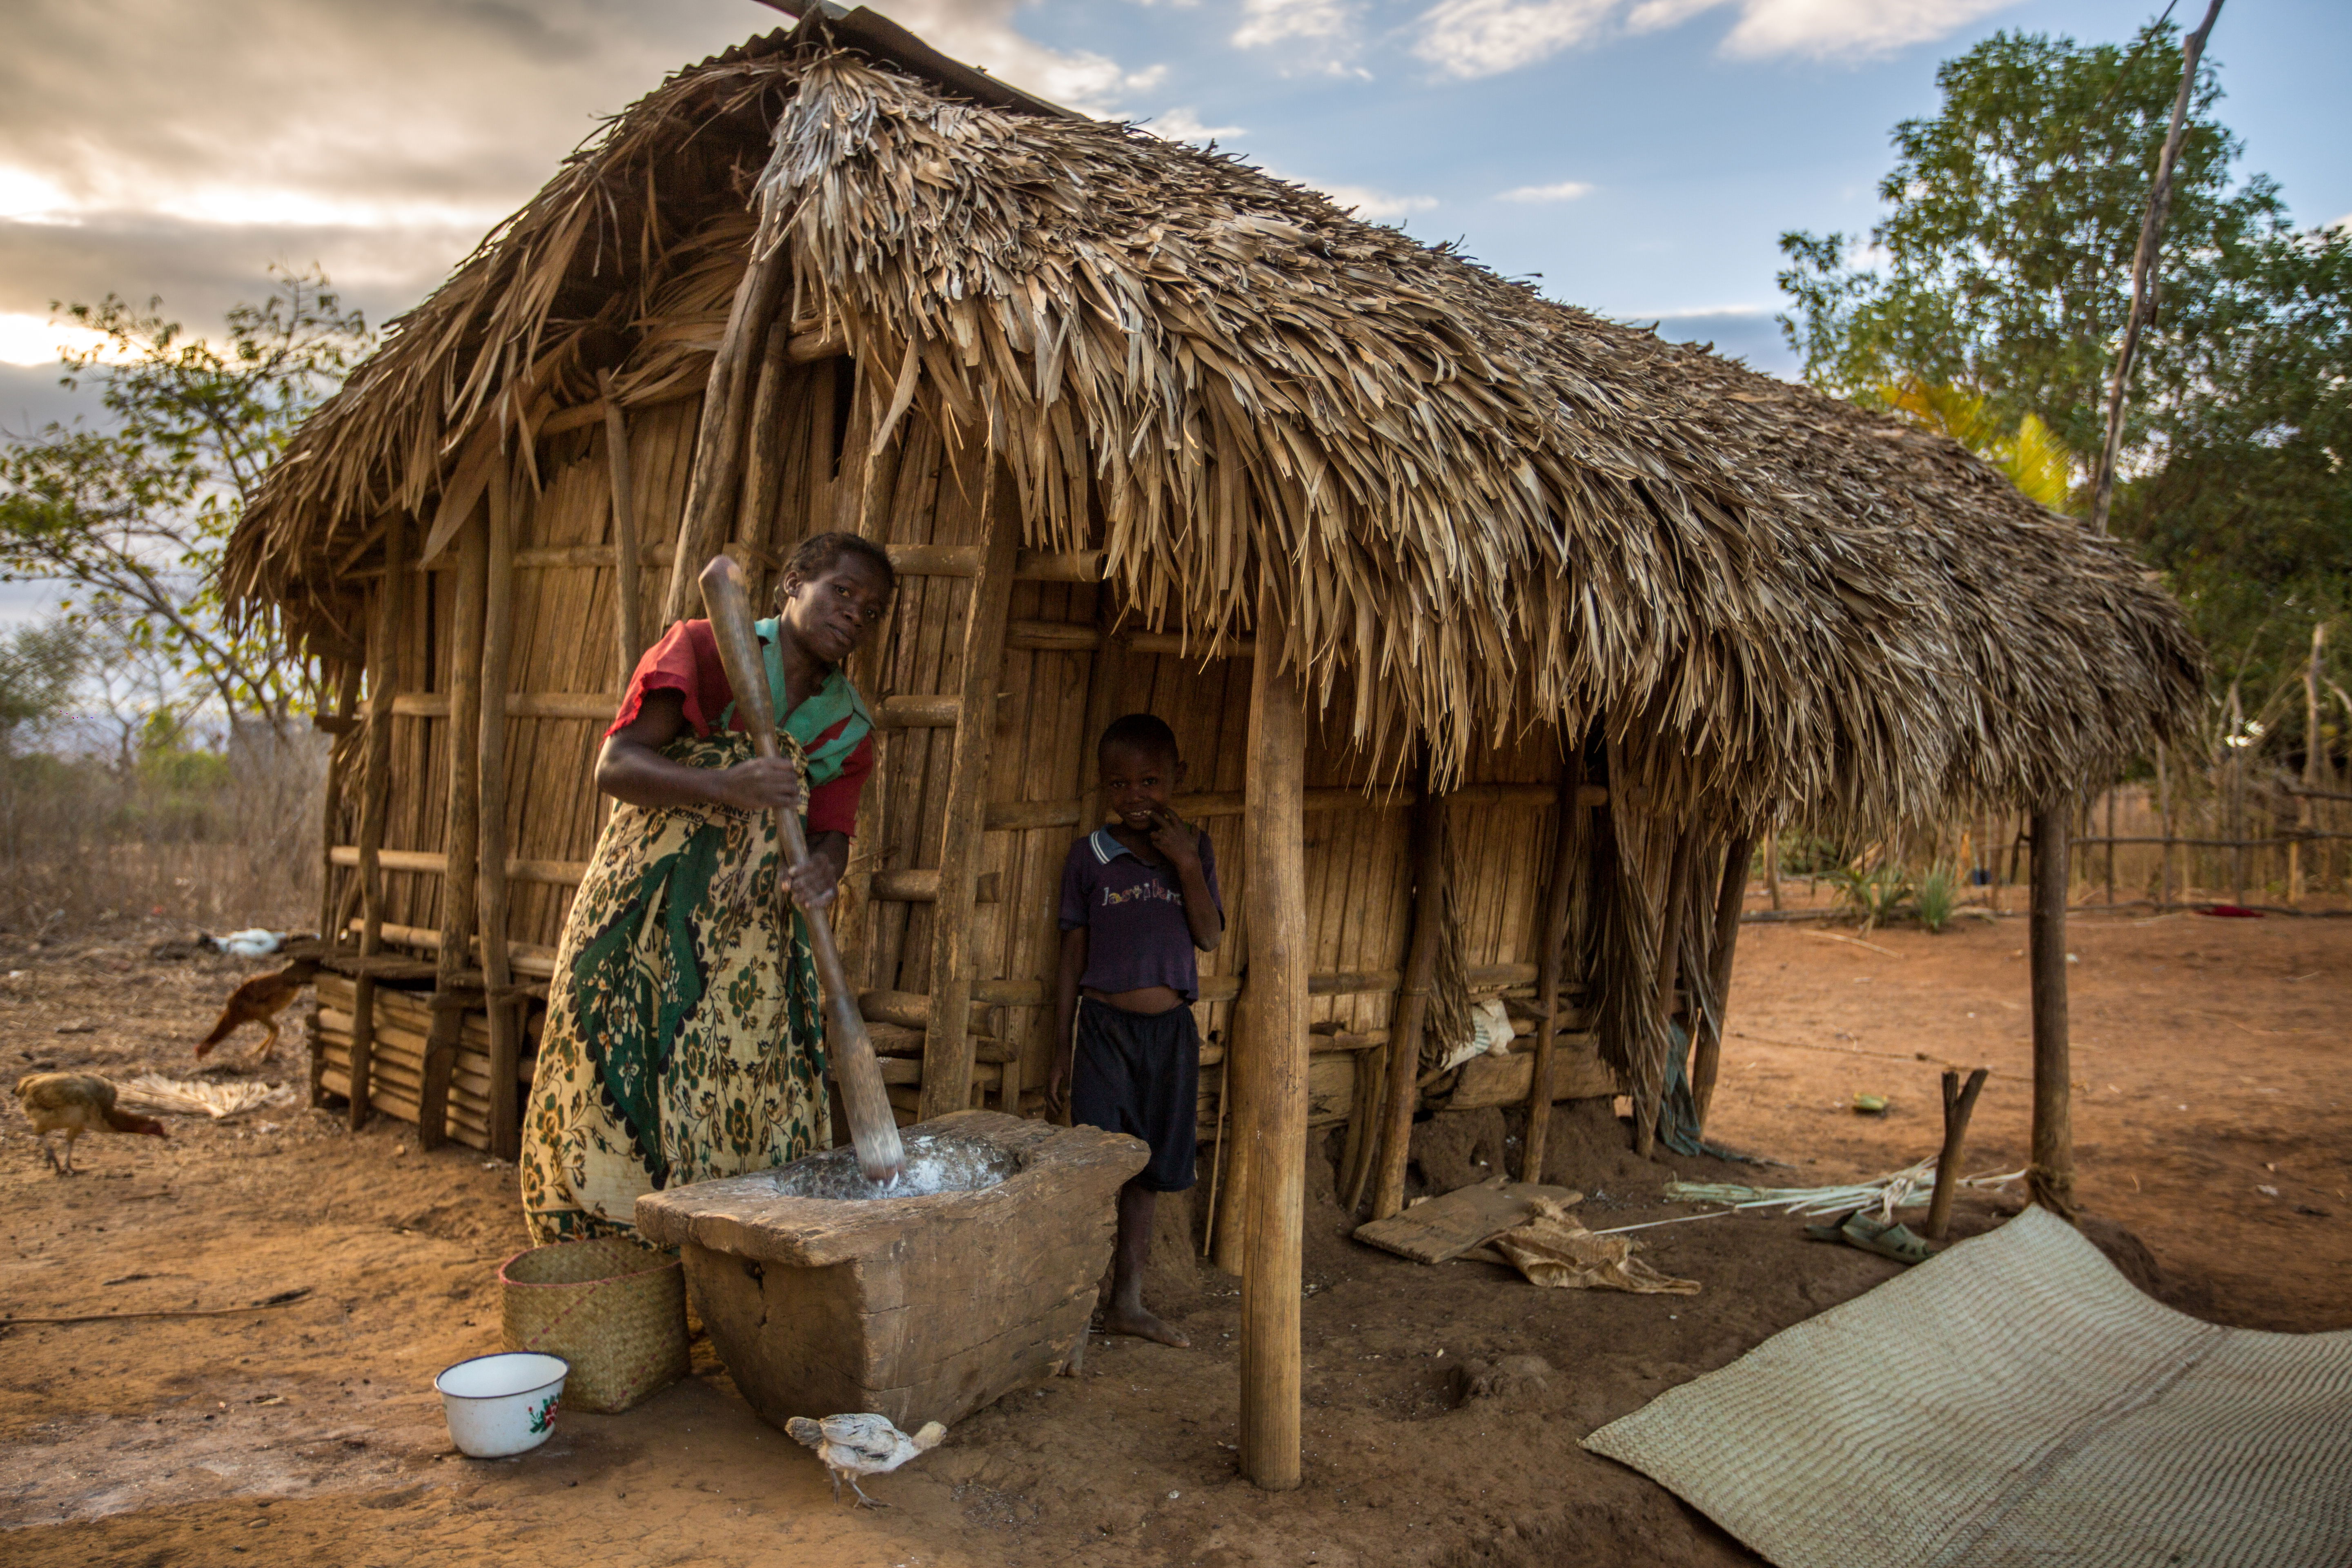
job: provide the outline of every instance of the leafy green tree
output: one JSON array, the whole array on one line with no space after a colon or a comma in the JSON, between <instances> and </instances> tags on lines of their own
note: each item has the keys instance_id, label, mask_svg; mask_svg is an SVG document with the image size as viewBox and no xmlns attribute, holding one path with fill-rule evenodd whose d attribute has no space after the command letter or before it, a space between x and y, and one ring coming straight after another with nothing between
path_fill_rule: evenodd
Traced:
<instances>
[{"instance_id":1,"label":"leafy green tree","mask_svg":"<svg viewBox=\"0 0 2352 1568\"><path fill-rule=\"evenodd\" d=\"M215 578L226 541L288 437L373 341L360 313L344 310L321 273L273 270L273 289L263 302L232 308L220 341L194 338L162 315L160 299L139 310L110 294L99 304L56 307L66 321L100 334L100 346L67 356L64 385L96 383L110 419L102 426L54 424L10 441L0 456L0 580L65 579L77 590L68 612L120 625L133 647L160 653L195 690L239 711L282 721L306 680L273 620L233 624L224 614Z\"/></svg>"},{"instance_id":2,"label":"leafy green tree","mask_svg":"<svg viewBox=\"0 0 2352 1568\"><path fill-rule=\"evenodd\" d=\"M1843 234L1784 233L1780 246L1792 263L1779 278L1796 307L1780 322L1810 380L1845 395L1864 397L1908 381L1963 388L1983 397L2005 426L2036 415L2071 453L2095 454L2105 437L2105 391L2117 336L2129 310L2130 266L2180 77L2179 29L2158 22L2126 47L2002 32L1938 68L1941 112L1895 126L1896 163L1879 186L1890 215L1872 230L1865 252ZM2182 333L2195 331L2238 286L2247 256L2282 228L2283 208L2274 184L2261 175L2233 184L2231 171L2242 145L2213 116L2221 92L2209 57L2191 97L2159 267L2159 325L2144 348L2155 381ZM2144 450L2150 435L2145 393L2127 413L2126 453Z\"/></svg>"}]
</instances>

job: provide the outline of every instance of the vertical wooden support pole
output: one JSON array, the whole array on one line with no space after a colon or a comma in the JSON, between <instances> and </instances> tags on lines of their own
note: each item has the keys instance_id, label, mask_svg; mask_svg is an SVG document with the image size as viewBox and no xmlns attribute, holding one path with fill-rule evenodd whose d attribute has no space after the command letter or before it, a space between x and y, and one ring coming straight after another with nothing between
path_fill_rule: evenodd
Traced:
<instances>
[{"instance_id":1,"label":"vertical wooden support pole","mask_svg":"<svg viewBox=\"0 0 2352 1568\"><path fill-rule=\"evenodd\" d=\"M736 513L737 485L741 473L744 428L752 399L751 385L784 269L784 250L751 259L733 298L730 315L711 365L704 396L688 493L663 610L662 627L700 614L698 574L712 556L721 552Z\"/></svg>"},{"instance_id":2,"label":"vertical wooden support pole","mask_svg":"<svg viewBox=\"0 0 2352 1568\"><path fill-rule=\"evenodd\" d=\"M2159 870L2158 908L2160 911L2171 906L2173 889L2172 875L2173 822L2169 795L2167 748L2160 742L2157 745L2155 760L2159 825Z\"/></svg>"},{"instance_id":3,"label":"vertical wooden support pole","mask_svg":"<svg viewBox=\"0 0 2352 1568\"><path fill-rule=\"evenodd\" d=\"M598 377L605 405L605 431L612 507L616 600L617 672L613 689L625 689L644 650L641 545L635 504L628 431L625 416L614 395L611 371L603 370Z\"/></svg>"},{"instance_id":4,"label":"vertical wooden support pole","mask_svg":"<svg viewBox=\"0 0 2352 1568\"><path fill-rule=\"evenodd\" d=\"M364 963L379 951L384 910L381 854L389 806L391 747L394 701L402 682L402 645L406 627L410 573L407 554L409 521L396 511L387 518L383 556L386 571L376 601L376 621L371 631L375 652L372 672L358 851L362 923L359 952L363 963L354 987L354 1010L349 1078L349 1126L356 1132L370 1116L375 979Z\"/></svg>"},{"instance_id":5,"label":"vertical wooden support pole","mask_svg":"<svg viewBox=\"0 0 2352 1568\"><path fill-rule=\"evenodd\" d=\"M1782 909L1782 901L1778 830L1776 823L1766 829L1764 838L1765 876L1771 907L1775 911ZM1985 853L1989 865L1991 860L1990 847L1988 841Z\"/></svg>"},{"instance_id":6,"label":"vertical wooden support pole","mask_svg":"<svg viewBox=\"0 0 2352 1568\"><path fill-rule=\"evenodd\" d=\"M364 739L355 747L349 742L361 688L362 663L346 663L342 669L331 714L331 740L322 807L320 862L321 887L318 935L329 948L339 944L346 933L340 914L343 900L338 893L331 850L341 843L342 799L349 784L349 765L353 750L365 753Z\"/></svg>"},{"instance_id":7,"label":"vertical wooden support pole","mask_svg":"<svg viewBox=\"0 0 2352 1568\"><path fill-rule=\"evenodd\" d=\"M969 1024L973 971L971 934L985 841L983 824L1014 561L1023 529L1018 497L1011 478L991 463L983 513L981 570L970 588L962 644L961 708L953 739L932 931L930 1011L925 1042L919 1119L926 1121L970 1108L974 1056Z\"/></svg>"},{"instance_id":8,"label":"vertical wooden support pole","mask_svg":"<svg viewBox=\"0 0 2352 1568\"><path fill-rule=\"evenodd\" d=\"M2105 862L2106 881L2105 889L2107 906L2111 908L2117 902L2117 868L2116 860L2117 804L2118 787L2112 784L2106 792L2105 811Z\"/></svg>"},{"instance_id":9,"label":"vertical wooden support pole","mask_svg":"<svg viewBox=\"0 0 2352 1568\"><path fill-rule=\"evenodd\" d=\"M2308 791L2325 787L2324 763L2326 746L2319 720L2326 622L2319 622L2313 627L2311 649L2305 673L2305 704L2304 786ZM2299 845L2290 844L2290 903L2300 901L2305 890ZM2306 830L2316 826L2316 802L2308 795L2297 800L2297 823ZM2315 843L2315 858L2320 854Z\"/></svg>"},{"instance_id":10,"label":"vertical wooden support pole","mask_svg":"<svg viewBox=\"0 0 2352 1568\"><path fill-rule=\"evenodd\" d=\"M1444 886L1444 799L1431 791L1425 771L1420 798L1414 809L1410 855L1415 890L1412 932L1402 984L1391 1011L1387 1086L1371 1217L1385 1218L1402 1211L1413 1111L1418 1099L1416 1085L1421 1045L1426 1023L1427 1004L1443 930Z\"/></svg>"},{"instance_id":11,"label":"vertical wooden support pole","mask_svg":"<svg viewBox=\"0 0 2352 1568\"><path fill-rule=\"evenodd\" d=\"M1757 838L1752 831L1733 836L1728 843L1713 914L1712 939L1708 952L1710 993L1715 1002L1715 1016L1694 1019L1690 1077L1695 1110L1703 1133L1719 1070L1722 1034L1727 1024L1728 996L1750 863Z\"/></svg>"},{"instance_id":12,"label":"vertical wooden support pole","mask_svg":"<svg viewBox=\"0 0 2352 1568\"><path fill-rule=\"evenodd\" d=\"M1679 976L1687 889L1696 831L1686 828L1677 835L1670 863L1662 923L1656 946L1655 1005L1661 1027L1671 1033ZM1646 1160L1654 1149L1657 1121L1665 1086L1662 1079L1654 1095L1644 1097L1638 1083L1633 1100L1635 1152Z\"/></svg>"},{"instance_id":13,"label":"vertical wooden support pole","mask_svg":"<svg viewBox=\"0 0 2352 1568\"><path fill-rule=\"evenodd\" d=\"M1284 621L1271 590L1261 586L1247 747L1244 834L1250 965L1235 1043L1252 1089L1241 1104L1234 1137L1250 1149L1252 1173L1242 1295L1240 1461L1244 1475L1265 1490L1292 1489L1301 1482L1301 1292L1308 1054L1308 943L1304 868L1305 692L1297 671L1282 666Z\"/></svg>"},{"instance_id":14,"label":"vertical wooden support pole","mask_svg":"<svg viewBox=\"0 0 2352 1568\"><path fill-rule=\"evenodd\" d=\"M780 321L769 326L758 369L748 422L743 477L734 528L735 540L765 552L774 550L769 536L775 518L782 477L785 423L782 404L790 325ZM763 564L754 569L747 563L747 573L754 580L753 603L765 605L776 586Z\"/></svg>"},{"instance_id":15,"label":"vertical wooden support pole","mask_svg":"<svg viewBox=\"0 0 2352 1568\"><path fill-rule=\"evenodd\" d=\"M480 943L486 995L490 1082L488 1110L489 1151L497 1158L516 1159L520 1152L520 1006L512 995L509 945L509 919L506 738L512 631L512 583L515 532L512 489L503 476L490 487L485 578L485 620L481 658L480 697L478 873Z\"/></svg>"},{"instance_id":16,"label":"vertical wooden support pole","mask_svg":"<svg viewBox=\"0 0 2352 1568\"><path fill-rule=\"evenodd\" d=\"M2062 805L2036 810L2032 818L2032 847L2030 928L2031 1002L2033 1045L2033 1094L2029 1184L2033 1200L2063 1217L2074 1218L2070 1058L2067 1001L2066 915L2071 807Z\"/></svg>"},{"instance_id":17,"label":"vertical wooden support pole","mask_svg":"<svg viewBox=\"0 0 2352 1568\"><path fill-rule=\"evenodd\" d=\"M431 1150L446 1141L447 1096L461 1037L471 943L475 927L479 820L479 742L488 533L482 522L469 518L463 524L451 608L447 664L449 688L447 812L445 837L446 868L441 884L440 946L419 1101L418 1147ZM503 468L489 481L492 491L502 489L511 481Z\"/></svg>"},{"instance_id":18,"label":"vertical wooden support pole","mask_svg":"<svg viewBox=\"0 0 2352 1568\"><path fill-rule=\"evenodd\" d=\"M1538 957L1536 1004L1542 1010L1536 1034L1520 1179L1528 1183L1540 1183L1551 1117L1553 1070L1561 1002L1560 986L1574 884L1584 837L1581 829L1580 790L1582 780L1582 752L1571 742L1562 759L1556 797L1555 849Z\"/></svg>"}]
</instances>

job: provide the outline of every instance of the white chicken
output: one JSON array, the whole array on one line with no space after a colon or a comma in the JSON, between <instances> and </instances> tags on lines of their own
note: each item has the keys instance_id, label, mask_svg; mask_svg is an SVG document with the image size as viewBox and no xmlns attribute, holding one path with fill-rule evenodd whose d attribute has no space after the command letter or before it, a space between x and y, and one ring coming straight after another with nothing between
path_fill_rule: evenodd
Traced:
<instances>
[{"instance_id":1,"label":"white chicken","mask_svg":"<svg viewBox=\"0 0 2352 1568\"><path fill-rule=\"evenodd\" d=\"M881 1414L863 1413L829 1415L820 1420L794 1416L786 1422L788 1436L814 1450L832 1474L835 1500L845 1478L860 1503L881 1507L857 1486L859 1476L889 1472L941 1442L947 1429L937 1421L925 1424L911 1438Z\"/></svg>"}]
</instances>

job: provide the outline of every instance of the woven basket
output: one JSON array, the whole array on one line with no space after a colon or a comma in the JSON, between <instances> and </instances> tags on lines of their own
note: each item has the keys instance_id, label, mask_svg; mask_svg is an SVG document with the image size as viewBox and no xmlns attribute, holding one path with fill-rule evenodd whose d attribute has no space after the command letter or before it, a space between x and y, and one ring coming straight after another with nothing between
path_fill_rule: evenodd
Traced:
<instances>
[{"instance_id":1,"label":"woven basket","mask_svg":"<svg viewBox=\"0 0 2352 1568\"><path fill-rule=\"evenodd\" d=\"M499 1270L505 1349L557 1354L572 1363L563 1399L567 1408L610 1414L626 1410L687 1374L690 1362L681 1262L624 1239L604 1238L539 1247L510 1257Z\"/></svg>"}]
</instances>

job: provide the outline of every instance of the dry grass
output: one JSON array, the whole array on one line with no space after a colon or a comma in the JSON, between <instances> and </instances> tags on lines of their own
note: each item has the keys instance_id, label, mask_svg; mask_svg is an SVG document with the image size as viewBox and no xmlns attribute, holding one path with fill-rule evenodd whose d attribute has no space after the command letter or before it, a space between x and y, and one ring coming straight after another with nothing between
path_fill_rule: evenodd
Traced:
<instances>
[{"instance_id":1,"label":"dry grass","mask_svg":"<svg viewBox=\"0 0 2352 1568\"><path fill-rule=\"evenodd\" d=\"M306 930L316 923L320 770L312 747L299 743L277 753L242 747L229 758L118 768L96 760L37 756L0 759L0 931L43 941L75 935L125 917L160 917L215 932L254 925Z\"/></svg>"}]
</instances>

